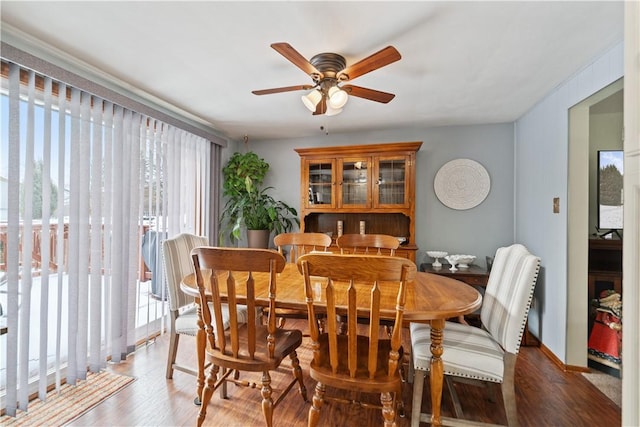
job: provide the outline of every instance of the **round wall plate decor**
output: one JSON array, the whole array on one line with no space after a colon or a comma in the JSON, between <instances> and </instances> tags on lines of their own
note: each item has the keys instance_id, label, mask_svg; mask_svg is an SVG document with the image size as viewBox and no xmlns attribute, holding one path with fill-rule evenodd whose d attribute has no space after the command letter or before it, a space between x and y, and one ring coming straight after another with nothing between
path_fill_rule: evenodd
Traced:
<instances>
[{"instance_id":1,"label":"round wall plate decor","mask_svg":"<svg viewBox=\"0 0 640 427\"><path fill-rule=\"evenodd\" d=\"M458 210L463 210L470 209L480 204L488 195L490 188L490 178L488 172L481 164L473 160L467 159L457 159L448 162L440 168L435 177L434 182L434 189L437 197L447 207Z\"/></svg>"}]
</instances>

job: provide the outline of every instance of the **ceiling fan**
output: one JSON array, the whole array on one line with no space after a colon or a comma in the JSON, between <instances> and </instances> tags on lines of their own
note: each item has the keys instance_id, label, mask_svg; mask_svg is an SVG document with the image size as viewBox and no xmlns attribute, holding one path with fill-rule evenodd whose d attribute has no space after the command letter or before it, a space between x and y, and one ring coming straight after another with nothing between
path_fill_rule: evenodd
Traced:
<instances>
[{"instance_id":1,"label":"ceiling fan","mask_svg":"<svg viewBox=\"0 0 640 427\"><path fill-rule=\"evenodd\" d=\"M348 95L383 103L387 103L394 98L394 94L347 84L340 86L338 85L400 60L401 56L393 46L389 46L369 56L354 64L347 67L345 57L335 53L321 53L314 56L309 60L305 58L288 43L271 43L271 47L311 77L313 84L291 86L252 91L253 94L261 95L300 90L312 90L307 94L302 96L302 100L306 107L315 115L334 115L341 112L348 99Z\"/></svg>"}]
</instances>

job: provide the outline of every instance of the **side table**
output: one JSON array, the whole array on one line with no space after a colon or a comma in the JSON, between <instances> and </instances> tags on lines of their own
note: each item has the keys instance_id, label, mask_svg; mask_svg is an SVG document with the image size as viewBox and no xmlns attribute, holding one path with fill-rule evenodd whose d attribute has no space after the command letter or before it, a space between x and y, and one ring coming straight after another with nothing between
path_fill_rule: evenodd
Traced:
<instances>
[{"instance_id":1,"label":"side table","mask_svg":"<svg viewBox=\"0 0 640 427\"><path fill-rule=\"evenodd\" d=\"M420 266L420 271L441 275L455 279L474 286L486 287L489 277L489 272L483 268L473 264L469 265L469 267L464 269L458 269L455 271L451 271L449 264L444 264L440 269L434 269L432 265L433 264L423 263Z\"/></svg>"},{"instance_id":2,"label":"side table","mask_svg":"<svg viewBox=\"0 0 640 427\"><path fill-rule=\"evenodd\" d=\"M451 271L449 264L443 264L441 268L437 269L433 268L432 264L428 263L422 263L420 266L420 271L441 275L458 280L473 286L486 287L489 279L489 272L485 269L473 264L469 265L469 267L465 269L458 269L455 271ZM539 346L539 342L537 338L530 334L528 330L528 326L525 326L522 342L522 346ZM467 323L463 316L458 320L463 323Z\"/></svg>"}]
</instances>

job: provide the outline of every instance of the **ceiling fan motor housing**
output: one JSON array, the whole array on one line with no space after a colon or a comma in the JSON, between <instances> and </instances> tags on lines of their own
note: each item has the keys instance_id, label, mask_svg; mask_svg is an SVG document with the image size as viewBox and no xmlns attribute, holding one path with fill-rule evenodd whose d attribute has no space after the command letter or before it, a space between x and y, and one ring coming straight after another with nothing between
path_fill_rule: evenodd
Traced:
<instances>
[{"instance_id":1,"label":"ceiling fan motor housing","mask_svg":"<svg viewBox=\"0 0 640 427\"><path fill-rule=\"evenodd\" d=\"M311 75L314 81L318 82L324 78L335 79L339 72L345 69L346 65L346 61L344 57L338 54L332 53L321 53L312 57L309 62L324 76L319 76Z\"/></svg>"}]
</instances>

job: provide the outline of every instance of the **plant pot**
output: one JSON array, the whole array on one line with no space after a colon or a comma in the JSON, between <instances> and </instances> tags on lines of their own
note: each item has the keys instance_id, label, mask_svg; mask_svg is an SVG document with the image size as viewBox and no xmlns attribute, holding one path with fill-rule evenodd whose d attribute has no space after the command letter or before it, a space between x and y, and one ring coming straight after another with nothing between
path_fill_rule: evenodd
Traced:
<instances>
[{"instance_id":1,"label":"plant pot","mask_svg":"<svg viewBox=\"0 0 640 427\"><path fill-rule=\"evenodd\" d=\"M270 231L268 230L247 230L247 239L249 248L259 248L268 249L269 245Z\"/></svg>"}]
</instances>

